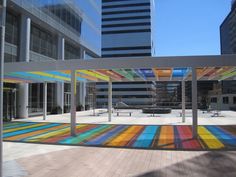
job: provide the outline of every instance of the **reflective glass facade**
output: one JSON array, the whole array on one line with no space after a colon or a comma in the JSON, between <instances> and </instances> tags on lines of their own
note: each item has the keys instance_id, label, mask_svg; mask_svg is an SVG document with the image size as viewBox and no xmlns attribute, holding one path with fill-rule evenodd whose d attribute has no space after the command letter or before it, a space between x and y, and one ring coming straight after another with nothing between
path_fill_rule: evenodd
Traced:
<instances>
[{"instance_id":1,"label":"reflective glass facade","mask_svg":"<svg viewBox=\"0 0 236 177\"><path fill-rule=\"evenodd\" d=\"M5 39L6 43L5 48L5 62L16 62L18 59L18 51L17 47L19 44L19 17L17 17L17 15L8 11L6 17L6 26Z\"/></svg>"},{"instance_id":2,"label":"reflective glass facade","mask_svg":"<svg viewBox=\"0 0 236 177\"><path fill-rule=\"evenodd\" d=\"M89 59L101 56L101 0L8 0L7 3L6 30L5 41L5 62L40 62L53 60L74 59ZM11 104L12 100L14 100L16 117L24 118L30 115L42 114L43 98L43 84L37 83L32 84L7 84L11 86L10 94L4 92L4 95L8 95L9 99L5 97L6 105ZM64 108L65 112L69 110L70 96L70 90L68 90L66 84L60 83L48 83L47 90L47 98L48 112L53 112L57 107ZM79 89L77 93L81 93ZM86 91L82 93L85 95ZM78 98L78 104L80 102ZM7 111L10 113L13 111Z\"/></svg>"},{"instance_id":3,"label":"reflective glass facade","mask_svg":"<svg viewBox=\"0 0 236 177\"><path fill-rule=\"evenodd\" d=\"M94 52L95 54L100 55L101 41L101 4L100 0L39 0L10 0L10 3L19 6L38 18L38 20L42 21L67 37L72 40L79 43Z\"/></svg>"},{"instance_id":4,"label":"reflective glass facade","mask_svg":"<svg viewBox=\"0 0 236 177\"><path fill-rule=\"evenodd\" d=\"M236 1L232 1L232 6L231 11L229 14L225 19L223 23L222 23L220 27L221 45L221 53L224 54L235 54L236 52Z\"/></svg>"},{"instance_id":5,"label":"reflective glass facade","mask_svg":"<svg viewBox=\"0 0 236 177\"><path fill-rule=\"evenodd\" d=\"M65 44L65 60L70 59L74 59L81 58L81 55L80 48L73 45L67 42Z\"/></svg>"},{"instance_id":6,"label":"reflective glass facade","mask_svg":"<svg viewBox=\"0 0 236 177\"><path fill-rule=\"evenodd\" d=\"M19 37L18 32L19 34L19 20L18 20L19 18L14 14L10 12L7 12L6 19L6 26L5 41L11 44L18 45L19 38L17 37Z\"/></svg>"},{"instance_id":7,"label":"reflective glass facade","mask_svg":"<svg viewBox=\"0 0 236 177\"><path fill-rule=\"evenodd\" d=\"M56 59L57 57L57 36L54 34L50 32L40 28L40 27L35 25L31 25L31 36L30 49L33 51L38 53L49 57L52 58Z\"/></svg>"},{"instance_id":8,"label":"reflective glass facade","mask_svg":"<svg viewBox=\"0 0 236 177\"><path fill-rule=\"evenodd\" d=\"M152 56L154 53L154 48L153 35L156 31L153 31L155 8L153 0L102 0L102 57L106 58L115 57L139 57ZM122 83L113 84L113 103L115 104L120 101L121 101L129 105L153 105L153 99L155 96L155 85L151 82L144 82L134 83L124 82ZM98 106L104 106L107 102L107 84L97 84L97 99L96 99Z\"/></svg>"}]
</instances>

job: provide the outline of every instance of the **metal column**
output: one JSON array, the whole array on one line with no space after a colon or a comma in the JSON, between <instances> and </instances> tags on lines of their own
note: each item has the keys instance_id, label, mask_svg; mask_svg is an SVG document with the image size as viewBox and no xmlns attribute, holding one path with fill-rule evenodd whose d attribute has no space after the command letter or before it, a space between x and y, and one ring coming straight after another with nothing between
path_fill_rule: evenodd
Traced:
<instances>
[{"instance_id":1,"label":"metal column","mask_svg":"<svg viewBox=\"0 0 236 177\"><path fill-rule=\"evenodd\" d=\"M31 25L31 19L27 16L23 14L21 15L20 34L20 42L19 51L20 61L29 62L30 60L30 43ZM28 117L29 109L28 111L29 103L29 84L27 83L20 83L18 86L18 93L19 91L18 98L18 113L17 113L19 118L26 118Z\"/></svg>"},{"instance_id":2,"label":"metal column","mask_svg":"<svg viewBox=\"0 0 236 177\"><path fill-rule=\"evenodd\" d=\"M185 110L186 106L185 93L185 82L183 79L181 86L182 84L182 122L185 122Z\"/></svg>"},{"instance_id":3,"label":"metal column","mask_svg":"<svg viewBox=\"0 0 236 177\"><path fill-rule=\"evenodd\" d=\"M76 134L76 70L71 70L71 136L75 136Z\"/></svg>"},{"instance_id":4,"label":"metal column","mask_svg":"<svg viewBox=\"0 0 236 177\"><path fill-rule=\"evenodd\" d=\"M45 81L44 85L43 96L43 120L46 120L47 112L47 84Z\"/></svg>"},{"instance_id":5,"label":"metal column","mask_svg":"<svg viewBox=\"0 0 236 177\"><path fill-rule=\"evenodd\" d=\"M192 128L193 138L197 138L198 132L197 133L198 123L198 119L197 104L197 83L196 68L194 67L192 67L192 118L193 116L192 124Z\"/></svg>"},{"instance_id":6,"label":"metal column","mask_svg":"<svg viewBox=\"0 0 236 177\"><path fill-rule=\"evenodd\" d=\"M62 113L63 115L64 111L64 82L57 82L56 85L56 100L57 106L61 107ZM58 41L57 45L58 49L58 53L57 56L58 60L64 60L65 44L65 38L64 40L63 36L59 35L58 37Z\"/></svg>"},{"instance_id":7,"label":"metal column","mask_svg":"<svg viewBox=\"0 0 236 177\"><path fill-rule=\"evenodd\" d=\"M0 55L0 177L4 176L3 175L3 171L2 173L3 167L2 169L3 163L3 148L2 144L3 126L3 87L4 69L4 55L5 37L5 28L6 10L6 0L2 0L0 6L0 32L1 36L0 47L1 52Z\"/></svg>"},{"instance_id":8,"label":"metal column","mask_svg":"<svg viewBox=\"0 0 236 177\"><path fill-rule=\"evenodd\" d=\"M109 81L108 88L108 121L111 122L112 112L112 81Z\"/></svg>"},{"instance_id":9,"label":"metal column","mask_svg":"<svg viewBox=\"0 0 236 177\"><path fill-rule=\"evenodd\" d=\"M85 110L86 102L86 98L85 100L86 96L86 90L87 92L86 88L86 84L88 84L84 82L80 82L80 84L79 84L77 89L78 93L77 98L79 100L79 104L82 105L82 110ZM80 58L84 60L86 59L85 51L81 46L80 51Z\"/></svg>"}]
</instances>

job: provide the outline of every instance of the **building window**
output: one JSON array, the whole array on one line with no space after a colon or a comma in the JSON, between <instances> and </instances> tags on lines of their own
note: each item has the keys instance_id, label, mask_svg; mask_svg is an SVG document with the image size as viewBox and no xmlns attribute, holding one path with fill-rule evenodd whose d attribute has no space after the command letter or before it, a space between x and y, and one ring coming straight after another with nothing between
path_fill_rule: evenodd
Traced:
<instances>
[{"instance_id":1,"label":"building window","mask_svg":"<svg viewBox=\"0 0 236 177\"><path fill-rule=\"evenodd\" d=\"M44 7L44 11L47 13L50 13L50 15L58 20L58 18L66 25L72 29L72 30L76 32L80 35L81 33L81 27L82 19L78 13L76 12L70 7L64 4L62 5L59 4L55 5L47 5Z\"/></svg>"},{"instance_id":2,"label":"building window","mask_svg":"<svg viewBox=\"0 0 236 177\"><path fill-rule=\"evenodd\" d=\"M223 97L223 104L228 104L229 102L229 98L227 97Z\"/></svg>"},{"instance_id":3,"label":"building window","mask_svg":"<svg viewBox=\"0 0 236 177\"><path fill-rule=\"evenodd\" d=\"M216 97L212 97L211 99L211 103L217 103L217 98Z\"/></svg>"},{"instance_id":4,"label":"building window","mask_svg":"<svg viewBox=\"0 0 236 177\"><path fill-rule=\"evenodd\" d=\"M81 58L80 53L80 47L77 47L73 45L68 43L67 41L65 44L65 59L77 59Z\"/></svg>"},{"instance_id":5,"label":"building window","mask_svg":"<svg viewBox=\"0 0 236 177\"><path fill-rule=\"evenodd\" d=\"M236 104L236 97L233 97L233 104Z\"/></svg>"},{"instance_id":6,"label":"building window","mask_svg":"<svg viewBox=\"0 0 236 177\"><path fill-rule=\"evenodd\" d=\"M8 63L6 62L16 62L17 60L17 56L11 54L6 53L5 52L4 57L5 55L4 62Z\"/></svg>"},{"instance_id":7,"label":"building window","mask_svg":"<svg viewBox=\"0 0 236 177\"><path fill-rule=\"evenodd\" d=\"M33 25L32 24L31 35L31 50L40 54L47 56L51 58L57 58L57 36L45 30L43 30Z\"/></svg>"},{"instance_id":8,"label":"building window","mask_svg":"<svg viewBox=\"0 0 236 177\"><path fill-rule=\"evenodd\" d=\"M5 41L12 44L17 45L18 43L18 24L19 26L18 18L12 14L8 12L7 11L6 20L6 26Z\"/></svg>"}]
</instances>

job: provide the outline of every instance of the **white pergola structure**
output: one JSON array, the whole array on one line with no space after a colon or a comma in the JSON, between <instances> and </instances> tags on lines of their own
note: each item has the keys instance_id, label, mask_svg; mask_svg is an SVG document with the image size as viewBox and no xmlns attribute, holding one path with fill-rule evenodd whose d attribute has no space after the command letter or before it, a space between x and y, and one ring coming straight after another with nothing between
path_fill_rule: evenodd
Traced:
<instances>
[{"instance_id":1,"label":"white pergola structure","mask_svg":"<svg viewBox=\"0 0 236 177\"><path fill-rule=\"evenodd\" d=\"M46 97L47 82L52 82L60 80L63 82L71 82L71 135L76 136L76 83L82 81L104 82L105 81L109 83L108 90L108 120L111 121L112 115L112 82L133 81L182 81L182 118L185 122L185 80L192 80L192 127L193 137L196 138L197 134L198 118L197 111L197 80L215 80L236 79L236 55L219 55L217 56L195 56L173 57L159 57L125 58L100 58L88 60L81 60L77 59L64 61L60 60L55 61L35 62L28 62L6 63L4 73L4 82L24 82L35 83L39 82L44 83L44 119L46 119L46 105L47 107Z\"/></svg>"}]
</instances>

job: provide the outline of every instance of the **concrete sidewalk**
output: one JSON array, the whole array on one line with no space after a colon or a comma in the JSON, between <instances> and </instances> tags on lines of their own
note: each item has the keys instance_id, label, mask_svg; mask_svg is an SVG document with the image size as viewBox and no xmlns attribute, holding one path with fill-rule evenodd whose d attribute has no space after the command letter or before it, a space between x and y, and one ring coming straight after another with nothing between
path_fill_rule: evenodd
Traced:
<instances>
[{"instance_id":1,"label":"concrete sidewalk","mask_svg":"<svg viewBox=\"0 0 236 177\"><path fill-rule=\"evenodd\" d=\"M83 147L73 147L49 145L28 144L16 143L4 143L4 160L5 162L14 160L19 173L15 172L15 177L21 176L38 177L119 177L189 177L236 177L236 151L231 151L210 152L208 151L201 152L177 151L154 151L146 150L124 149L103 148ZM6 171L6 165L4 169Z\"/></svg>"}]
</instances>

